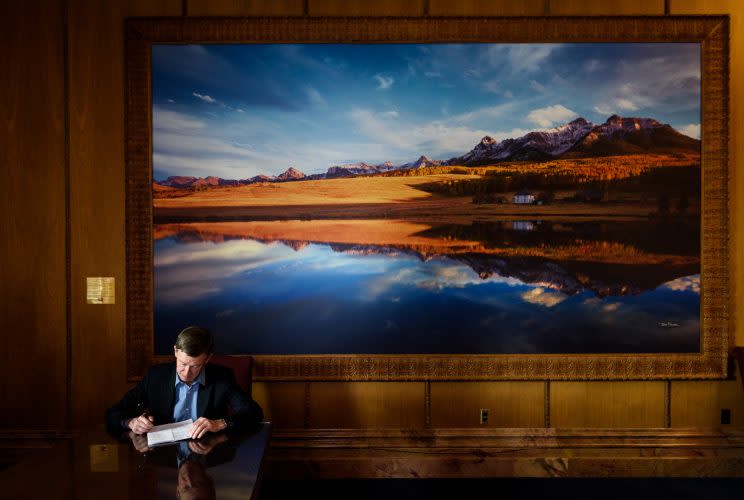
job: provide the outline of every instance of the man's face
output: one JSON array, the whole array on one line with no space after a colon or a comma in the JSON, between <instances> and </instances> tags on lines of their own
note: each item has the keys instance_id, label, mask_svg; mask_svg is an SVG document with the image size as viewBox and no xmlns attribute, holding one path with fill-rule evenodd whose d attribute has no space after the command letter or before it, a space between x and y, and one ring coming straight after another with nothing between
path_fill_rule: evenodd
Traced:
<instances>
[{"instance_id":1,"label":"man's face","mask_svg":"<svg viewBox=\"0 0 744 500\"><path fill-rule=\"evenodd\" d=\"M181 381L190 384L197 378L211 355L206 353L200 355L196 357L192 357L174 346L174 353L176 360L176 367L177 373Z\"/></svg>"}]
</instances>

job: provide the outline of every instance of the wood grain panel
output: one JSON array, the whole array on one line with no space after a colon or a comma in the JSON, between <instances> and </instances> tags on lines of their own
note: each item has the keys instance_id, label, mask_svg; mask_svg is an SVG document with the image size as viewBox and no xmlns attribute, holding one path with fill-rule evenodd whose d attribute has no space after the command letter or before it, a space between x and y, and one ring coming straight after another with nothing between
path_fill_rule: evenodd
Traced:
<instances>
[{"instance_id":1,"label":"wood grain panel","mask_svg":"<svg viewBox=\"0 0 744 500\"><path fill-rule=\"evenodd\" d=\"M744 157L744 140L741 136L741 128L744 123L744 2L737 0L670 0L670 14L730 14L730 51L729 128L730 132L729 143L729 211L730 222L729 229L730 239L729 256L730 305L729 311L733 341L739 346L744 346L744 325L741 318L744 310L744 290L740 284L744 282L744 263L741 258L744 253L744 178L740 171L740 164Z\"/></svg>"},{"instance_id":2,"label":"wood grain panel","mask_svg":"<svg viewBox=\"0 0 744 500\"><path fill-rule=\"evenodd\" d=\"M660 15L664 15L664 0L629 0L617 1L575 0L550 0L549 5L549 15L556 15Z\"/></svg>"},{"instance_id":3,"label":"wood grain panel","mask_svg":"<svg viewBox=\"0 0 744 500\"><path fill-rule=\"evenodd\" d=\"M671 427L716 427L721 426L721 409L731 409L731 426L738 427L744 426L744 393L741 382L737 380L729 381L678 381L672 383L671 402Z\"/></svg>"},{"instance_id":4,"label":"wood grain panel","mask_svg":"<svg viewBox=\"0 0 744 500\"><path fill-rule=\"evenodd\" d=\"M532 15L540 16L545 14L546 0L525 0L517 2L509 0L429 0L429 14L433 16L499 16Z\"/></svg>"},{"instance_id":5,"label":"wood grain panel","mask_svg":"<svg viewBox=\"0 0 744 500\"><path fill-rule=\"evenodd\" d=\"M544 427L544 382L431 382L431 425L435 428L497 427ZM479 424L480 412L483 408L489 409L489 420L487 424Z\"/></svg>"},{"instance_id":6,"label":"wood grain panel","mask_svg":"<svg viewBox=\"0 0 744 500\"><path fill-rule=\"evenodd\" d=\"M74 423L83 426L99 422L107 405L116 400L125 389L125 334L124 143L123 27L126 16L175 16L181 13L181 0L161 0L157 2L120 0L107 2L92 0L70 0L69 7L70 154L72 274L72 319L73 329L72 374ZM116 280L116 303L112 305L88 305L85 299L85 280L86 276L113 276Z\"/></svg>"},{"instance_id":7,"label":"wood grain panel","mask_svg":"<svg viewBox=\"0 0 744 500\"><path fill-rule=\"evenodd\" d=\"M305 402L304 382L253 382L252 387L253 398L263 408L265 419L271 421L274 429L302 428L304 424Z\"/></svg>"},{"instance_id":8,"label":"wood grain panel","mask_svg":"<svg viewBox=\"0 0 744 500\"><path fill-rule=\"evenodd\" d=\"M273 0L269 2L262 0L188 0L188 16L296 16L303 15L304 11L304 0Z\"/></svg>"},{"instance_id":9,"label":"wood grain panel","mask_svg":"<svg viewBox=\"0 0 744 500\"><path fill-rule=\"evenodd\" d=\"M408 428L420 428L424 426L425 419L424 410L424 382L313 382L310 386L310 403L308 420L310 428L380 428L385 427Z\"/></svg>"},{"instance_id":10,"label":"wood grain panel","mask_svg":"<svg viewBox=\"0 0 744 500\"><path fill-rule=\"evenodd\" d=\"M550 392L551 426L563 428L572 427L604 427L608 428L619 427L637 428L646 427L663 427L665 422L664 415L664 381L658 382L552 382Z\"/></svg>"},{"instance_id":11,"label":"wood grain panel","mask_svg":"<svg viewBox=\"0 0 744 500\"><path fill-rule=\"evenodd\" d=\"M0 223L2 230L0 249L0 318L5 346L0 352L0 427L63 429L66 424L67 317L65 179L64 35L62 2L38 0L4 4L0 24L0 69L4 75L0 79L0 174L3 180L3 191L0 197Z\"/></svg>"},{"instance_id":12,"label":"wood grain panel","mask_svg":"<svg viewBox=\"0 0 744 500\"><path fill-rule=\"evenodd\" d=\"M308 0L308 11L310 16L421 16L423 13L423 0Z\"/></svg>"},{"instance_id":13,"label":"wood grain panel","mask_svg":"<svg viewBox=\"0 0 744 500\"><path fill-rule=\"evenodd\" d=\"M472 429L367 430L287 431L274 433L266 462L268 476L274 479L389 478L450 478L541 477L545 478L578 477L739 477L743 476L744 436L741 429L570 429L535 429L529 430L493 429ZM433 495L438 498L448 498L452 495ZM569 495L558 495L567 498L574 498Z\"/></svg>"}]
</instances>

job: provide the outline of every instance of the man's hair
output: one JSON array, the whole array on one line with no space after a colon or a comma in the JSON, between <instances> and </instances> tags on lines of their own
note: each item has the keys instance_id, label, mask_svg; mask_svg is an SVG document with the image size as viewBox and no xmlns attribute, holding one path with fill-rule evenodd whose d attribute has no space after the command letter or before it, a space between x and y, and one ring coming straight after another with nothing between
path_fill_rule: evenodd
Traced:
<instances>
[{"instance_id":1,"label":"man's hair","mask_svg":"<svg viewBox=\"0 0 744 500\"><path fill-rule=\"evenodd\" d=\"M190 357L197 357L205 353L211 354L213 347L213 339L211 333L205 328L197 326L189 326L181 331L176 338L175 345L176 349L180 350Z\"/></svg>"}]
</instances>

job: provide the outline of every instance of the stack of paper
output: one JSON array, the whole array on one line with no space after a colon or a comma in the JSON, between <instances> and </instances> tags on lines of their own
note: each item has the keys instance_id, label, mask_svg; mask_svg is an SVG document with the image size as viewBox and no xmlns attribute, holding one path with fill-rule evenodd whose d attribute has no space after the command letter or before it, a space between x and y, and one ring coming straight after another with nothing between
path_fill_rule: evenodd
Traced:
<instances>
[{"instance_id":1,"label":"stack of paper","mask_svg":"<svg viewBox=\"0 0 744 500\"><path fill-rule=\"evenodd\" d=\"M179 422L155 426L151 430L147 435L148 446L152 446L160 444L169 443L190 438L190 434L193 423L191 419Z\"/></svg>"}]
</instances>

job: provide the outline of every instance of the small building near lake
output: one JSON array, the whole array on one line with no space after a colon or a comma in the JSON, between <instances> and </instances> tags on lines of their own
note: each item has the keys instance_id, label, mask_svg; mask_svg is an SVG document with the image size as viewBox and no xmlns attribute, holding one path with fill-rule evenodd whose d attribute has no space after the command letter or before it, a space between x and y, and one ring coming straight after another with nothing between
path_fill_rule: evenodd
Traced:
<instances>
[{"instance_id":1,"label":"small building near lake","mask_svg":"<svg viewBox=\"0 0 744 500\"><path fill-rule=\"evenodd\" d=\"M528 191L519 191L514 194L513 199L513 204L534 204L536 199L535 195Z\"/></svg>"}]
</instances>

